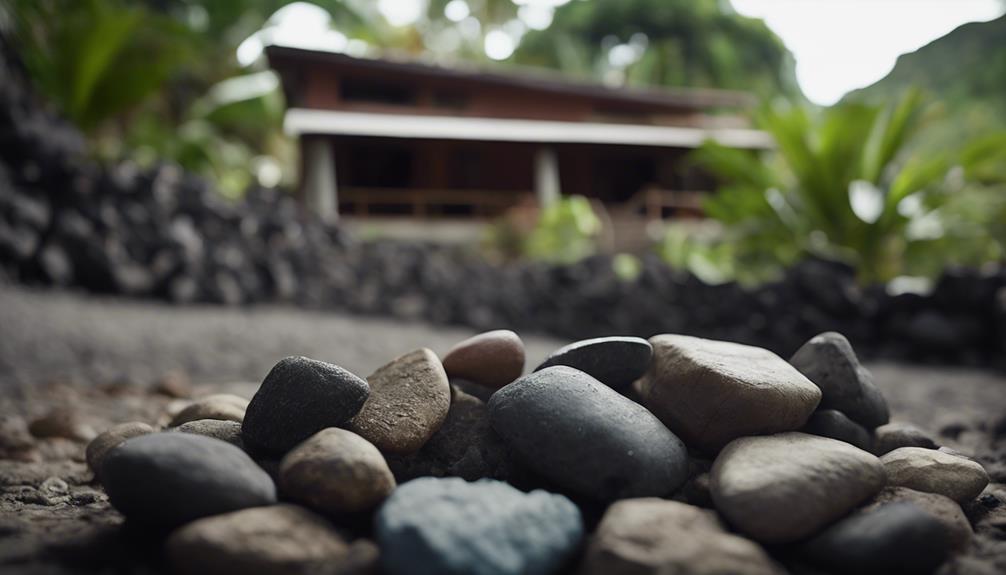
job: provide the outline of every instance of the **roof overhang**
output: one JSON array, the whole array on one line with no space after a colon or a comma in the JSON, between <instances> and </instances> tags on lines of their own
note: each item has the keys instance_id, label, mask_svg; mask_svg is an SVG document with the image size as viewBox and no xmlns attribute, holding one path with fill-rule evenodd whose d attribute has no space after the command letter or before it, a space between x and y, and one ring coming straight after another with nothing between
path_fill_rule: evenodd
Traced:
<instances>
[{"instance_id":1,"label":"roof overhang","mask_svg":"<svg viewBox=\"0 0 1006 575\"><path fill-rule=\"evenodd\" d=\"M591 144L685 148L696 148L709 139L728 147L748 149L767 149L774 145L770 136L762 131L747 129L705 129L701 128L603 123L568 122L488 118L369 113L295 108L287 110L283 127L289 135L336 135L418 139L434 139L509 142Z\"/></svg>"}]
</instances>

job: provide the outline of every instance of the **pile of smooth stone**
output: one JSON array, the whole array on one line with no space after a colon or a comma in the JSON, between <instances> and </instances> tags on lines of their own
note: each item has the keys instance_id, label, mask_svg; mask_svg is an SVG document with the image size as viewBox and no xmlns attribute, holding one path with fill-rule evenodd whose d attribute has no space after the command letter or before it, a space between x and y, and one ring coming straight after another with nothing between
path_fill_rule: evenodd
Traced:
<instances>
[{"instance_id":1,"label":"pile of smooth stone","mask_svg":"<svg viewBox=\"0 0 1006 575\"><path fill-rule=\"evenodd\" d=\"M844 336L830 331L812 338L787 362L766 349L680 335L610 337L580 341L557 350L526 376L523 343L515 333L500 329L458 343L442 359L423 348L394 359L364 380L332 363L288 356L273 367L250 402L232 394L202 397L178 412L164 432L143 423L122 423L99 436L87 447L88 462L127 524L166 533L165 555L180 573L594 574L929 573L969 546L973 531L960 506L979 496L990 480L982 465L935 442L911 424L890 423L887 404Z\"/></svg>"}]
</instances>

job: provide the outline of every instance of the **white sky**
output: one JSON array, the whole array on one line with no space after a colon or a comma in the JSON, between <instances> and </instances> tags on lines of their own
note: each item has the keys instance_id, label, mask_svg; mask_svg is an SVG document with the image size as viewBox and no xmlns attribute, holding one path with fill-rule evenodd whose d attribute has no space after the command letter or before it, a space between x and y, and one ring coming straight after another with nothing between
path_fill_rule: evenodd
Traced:
<instances>
[{"instance_id":1,"label":"white sky","mask_svg":"<svg viewBox=\"0 0 1006 575\"><path fill-rule=\"evenodd\" d=\"M872 84L890 71L899 55L913 51L967 22L991 20L1003 14L1004 6L1000 0L730 0L738 13L764 19L769 27L780 37L794 55L797 63L797 79L806 96L813 102L824 105L833 104L849 91ZM269 27L250 38L238 49L238 60L245 64L257 58L264 43L272 42L343 51L353 47L346 37L330 28L328 15L321 9L303 1L284 8L274 16ZM570 0L513 0L521 9L519 29L547 27L555 8ZM420 17L428 0L378 0L378 9L392 25L408 25ZM485 47L488 57L499 60L509 58L521 34L504 27L486 32ZM453 0L446 13L453 20L470 21L466 0Z\"/></svg>"},{"instance_id":2,"label":"white sky","mask_svg":"<svg viewBox=\"0 0 1006 575\"><path fill-rule=\"evenodd\" d=\"M967 22L991 20L1003 14L1003 4L998 0L730 0L736 10L744 15L762 18L794 54L797 62L797 79L806 96L813 102L824 105L833 104L849 91L872 84L886 75L893 67L899 55L913 51Z\"/></svg>"}]
</instances>

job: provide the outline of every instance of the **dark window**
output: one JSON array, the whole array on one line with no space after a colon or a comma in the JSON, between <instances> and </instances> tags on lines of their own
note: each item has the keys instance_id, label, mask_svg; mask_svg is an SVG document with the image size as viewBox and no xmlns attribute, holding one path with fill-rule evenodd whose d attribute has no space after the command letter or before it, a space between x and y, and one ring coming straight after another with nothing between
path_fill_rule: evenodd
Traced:
<instances>
[{"instance_id":1,"label":"dark window","mask_svg":"<svg viewBox=\"0 0 1006 575\"><path fill-rule=\"evenodd\" d=\"M347 185L354 187L405 188L409 186L412 178L412 163L413 155L411 150L406 146L360 144L348 147Z\"/></svg>"},{"instance_id":2,"label":"dark window","mask_svg":"<svg viewBox=\"0 0 1006 575\"><path fill-rule=\"evenodd\" d=\"M353 102L364 102L397 105L415 105L416 95L414 90L407 86L370 79L344 79L341 83L341 95L343 100Z\"/></svg>"}]
</instances>

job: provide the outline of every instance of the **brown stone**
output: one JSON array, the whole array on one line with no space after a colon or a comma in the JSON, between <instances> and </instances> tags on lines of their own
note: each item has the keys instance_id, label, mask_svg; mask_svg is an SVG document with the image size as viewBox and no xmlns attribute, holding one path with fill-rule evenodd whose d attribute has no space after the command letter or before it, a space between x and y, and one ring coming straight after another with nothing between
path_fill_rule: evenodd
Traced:
<instances>
[{"instance_id":1,"label":"brown stone","mask_svg":"<svg viewBox=\"0 0 1006 575\"><path fill-rule=\"evenodd\" d=\"M912 424L901 422L892 422L876 428L875 433L874 452L879 456L902 447L918 447L937 450L938 446L932 435Z\"/></svg>"},{"instance_id":2,"label":"brown stone","mask_svg":"<svg viewBox=\"0 0 1006 575\"><path fill-rule=\"evenodd\" d=\"M655 354L649 370L640 381L640 390L646 406L672 431L690 447L708 453L714 453L735 438L794 430L803 426L821 399L820 389L780 357L765 349L728 342L709 340L687 336L665 334L650 338Z\"/></svg>"},{"instance_id":3,"label":"brown stone","mask_svg":"<svg viewBox=\"0 0 1006 575\"><path fill-rule=\"evenodd\" d=\"M249 403L247 399L231 394L213 394L196 400L173 417L169 425L172 428L191 421L210 419L243 422L244 416Z\"/></svg>"},{"instance_id":4,"label":"brown stone","mask_svg":"<svg viewBox=\"0 0 1006 575\"><path fill-rule=\"evenodd\" d=\"M757 543L727 532L713 512L679 502L654 498L622 499L608 508L590 543L579 571L580 575L659 575L677 573L687 573L693 575L776 575L784 572Z\"/></svg>"},{"instance_id":5,"label":"brown stone","mask_svg":"<svg viewBox=\"0 0 1006 575\"><path fill-rule=\"evenodd\" d=\"M241 423L235 421L212 419L202 419L184 423L175 428L174 431L206 436L225 441L242 449L244 448L241 432Z\"/></svg>"},{"instance_id":6,"label":"brown stone","mask_svg":"<svg viewBox=\"0 0 1006 575\"><path fill-rule=\"evenodd\" d=\"M525 361L525 351L523 342L517 334L508 330L497 330L478 334L453 346L444 357L443 365L448 375L453 378L459 378L494 389L507 385L522 375Z\"/></svg>"},{"instance_id":7,"label":"brown stone","mask_svg":"<svg viewBox=\"0 0 1006 575\"><path fill-rule=\"evenodd\" d=\"M30 433L37 438L61 438L84 442L92 440L97 434L91 426L83 422L75 410L68 408L56 408L31 421L28 427Z\"/></svg>"},{"instance_id":8,"label":"brown stone","mask_svg":"<svg viewBox=\"0 0 1006 575\"><path fill-rule=\"evenodd\" d=\"M264 575L299 575L309 573L336 574L363 573L374 569L377 557L373 544L351 545L323 518L301 507L283 504L273 506L253 508L197 520L175 530L167 540L166 549L169 560L176 571L188 575L227 573L254 573Z\"/></svg>"},{"instance_id":9,"label":"brown stone","mask_svg":"<svg viewBox=\"0 0 1006 575\"><path fill-rule=\"evenodd\" d=\"M380 368L367 378L371 391L370 396L357 415L348 423L347 427L372 443L384 453L408 454L417 452L443 424L450 407L451 391L447 376L439 359L430 349L422 348L398 358Z\"/></svg>"},{"instance_id":10,"label":"brown stone","mask_svg":"<svg viewBox=\"0 0 1006 575\"><path fill-rule=\"evenodd\" d=\"M95 437L86 447L86 460L88 465L97 477L102 465L101 464L109 451L129 438L153 433L154 429L150 425L140 422L129 422L116 425Z\"/></svg>"},{"instance_id":11,"label":"brown stone","mask_svg":"<svg viewBox=\"0 0 1006 575\"><path fill-rule=\"evenodd\" d=\"M192 384L188 376L184 371L178 370L172 370L164 374L157 382L154 389L156 393L174 398L188 398L192 396Z\"/></svg>"},{"instance_id":12,"label":"brown stone","mask_svg":"<svg viewBox=\"0 0 1006 575\"><path fill-rule=\"evenodd\" d=\"M396 483L393 475L379 450L365 439L350 431L336 428L329 428L319 432L293 449L282 459L279 471L279 486L283 495L321 512L332 514L368 511L380 504L395 488Z\"/></svg>"}]
</instances>

